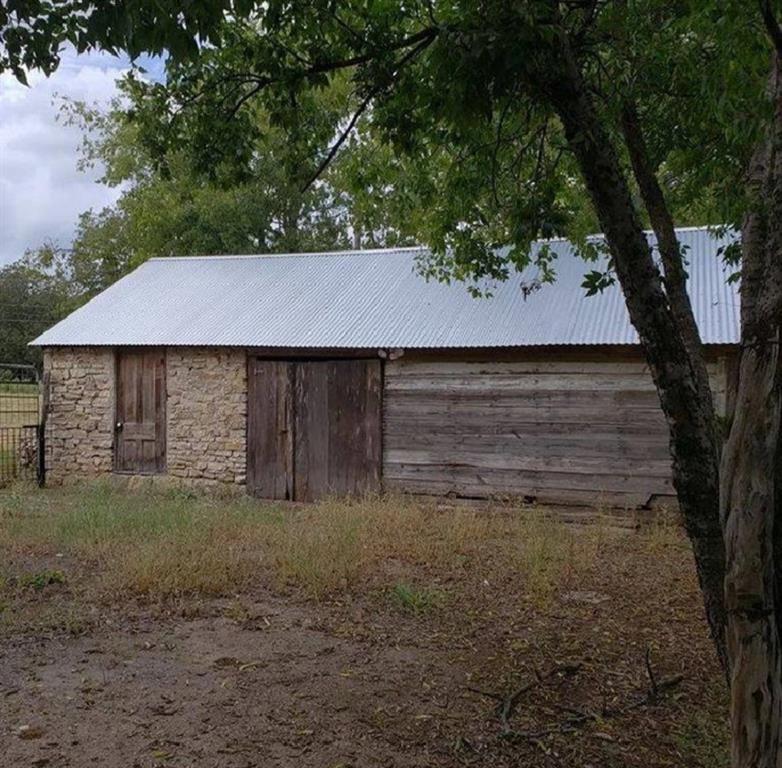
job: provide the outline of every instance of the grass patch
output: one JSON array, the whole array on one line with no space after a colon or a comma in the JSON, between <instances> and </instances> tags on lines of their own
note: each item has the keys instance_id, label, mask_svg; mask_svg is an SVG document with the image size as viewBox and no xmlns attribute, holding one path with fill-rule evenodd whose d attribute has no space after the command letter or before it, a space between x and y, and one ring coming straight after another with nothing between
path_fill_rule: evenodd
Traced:
<instances>
[{"instance_id":1,"label":"grass patch","mask_svg":"<svg viewBox=\"0 0 782 768\"><path fill-rule=\"evenodd\" d=\"M15 449L12 447L0 447L0 462L8 463L9 464L13 463L15 459L16 453Z\"/></svg>"},{"instance_id":2,"label":"grass patch","mask_svg":"<svg viewBox=\"0 0 782 768\"><path fill-rule=\"evenodd\" d=\"M352 587L368 566L371 556L365 546L367 520L361 515L348 510L345 506L335 502L327 502L311 509L294 512L277 530L272 542L272 548L279 578L285 582L290 582L304 587L317 598L336 590Z\"/></svg>"},{"instance_id":3,"label":"grass patch","mask_svg":"<svg viewBox=\"0 0 782 768\"><path fill-rule=\"evenodd\" d=\"M3 380L5 381L0 381L0 394L17 394L29 397L36 397L39 389L39 384L32 382L24 382Z\"/></svg>"},{"instance_id":4,"label":"grass patch","mask_svg":"<svg viewBox=\"0 0 782 768\"><path fill-rule=\"evenodd\" d=\"M38 423L40 403L37 385L28 386L15 384L9 385L0 384L0 427L18 427L26 425L33 425Z\"/></svg>"},{"instance_id":5,"label":"grass patch","mask_svg":"<svg viewBox=\"0 0 782 768\"><path fill-rule=\"evenodd\" d=\"M674 743L684 759L683 764L695 768L730 768L730 738L729 725L726 719L711 715L707 712L695 711L687 715L680 727L673 733Z\"/></svg>"},{"instance_id":6,"label":"grass patch","mask_svg":"<svg viewBox=\"0 0 782 768\"><path fill-rule=\"evenodd\" d=\"M594 564L606 537L601 526L576 527L534 509L508 508L494 512L460 508L443 510L430 503L403 497L376 497L350 501L330 500L294 509L241 497L219 498L178 491L151 490L129 493L108 482L75 488L38 491L20 486L0 492L0 547L44 556L64 553L92 566L100 576L99 587L110 596L131 593L152 598L192 594L219 595L235 593L268 576L278 583L299 588L319 599L338 592L375 588L388 579L383 570L393 565L399 586L412 583L404 576L418 568L435 568L442 574L481 580L497 574L517 578L520 588L538 602L545 602ZM410 595L397 595L401 605L424 607L428 598L409 587Z\"/></svg>"},{"instance_id":7,"label":"grass patch","mask_svg":"<svg viewBox=\"0 0 782 768\"><path fill-rule=\"evenodd\" d=\"M641 528L640 535L650 553L655 555L661 554L674 548L680 547L686 542L682 536L682 524L678 515L666 509L662 509L652 513L649 519L645 521Z\"/></svg>"},{"instance_id":8,"label":"grass patch","mask_svg":"<svg viewBox=\"0 0 782 768\"><path fill-rule=\"evenodd\" d=\"M0 539L7 541L11 549L39 554L66 553L93 565L100 576L100 589L110 595L132 592L140 595L162 597L186 593L221 594L247 584L259 566L258 539L263 530L279 518L274 510L243 499L228 502L176 492L159 492L124 493L106 482L82 488L39 491L16 487L0 496Z\"/></svg>"},{"instance_id":9,"label":"grass patch","mask_svg":"<svg viewBox=\"0 0 782 768\"><path fill-rule=\"evenodd\" d=\"M515 548L513 554L516 567L523 581L524 589L539 607L545 606L559 589L573 586L581 576L596 563L608 536L608 529L599 521L586 526L577 526L566 523L548 511L536 509L529 509L514 518L514 529L510 538Z\"/></svg>"},{"instance_id":10,"label":"grass patch","mask_svg":"<svg viewBox=\"0 0 782 768\"><path fill-rule=\"evenodd\" d=\"M39 636L50 633L77 635L83 634L91 628L95 621L95 617L90 615L84 606L74 601L22 604L7 601L4 605L0 600L0 630L10 633L27 633Z\"/></svg>"},{"instance_id":11,"label":"grass patch","mask_svg":"<svg viewBox=\"0 0 782 768\"><path fill-rule=\"evenodd\" d=\"M55 584L65 584L65 574L60 570L53 570L45 569L37 572L22 574L17 580L20 587L30 587L37 591L42 591L45 587Z\"/></svg>"},{"instance_id":12,"label":"grass patch","mask_svg":"<svg viewBox=\"0 0 782 768\"><path fill-rule=\"evenodd\" d=\"M426 613L441 606L445 601L445 595L442 591L428 588L418 588L405 583L398 583L392 587L389 594L392 604L403 611L417 615Z\"/></svg>"}]
</instances>

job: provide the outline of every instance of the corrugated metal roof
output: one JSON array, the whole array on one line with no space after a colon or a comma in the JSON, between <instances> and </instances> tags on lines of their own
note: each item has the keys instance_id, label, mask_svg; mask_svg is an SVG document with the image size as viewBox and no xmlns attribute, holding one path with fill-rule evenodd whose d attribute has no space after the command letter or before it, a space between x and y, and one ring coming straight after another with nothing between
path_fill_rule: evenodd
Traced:
<instances>
[{"instance_id":1,"label":"corrugated metal roof","mask_svg":"<svg viewBox=\"0 0 782 768\"><path fill-rule=\"evenodd\" d=\"M448 285L423 279L416 271L416 259L426 251L417 249L263 256L168 258L150 260L33 341L39 346L90 345L242 346L308 348L466 348L550 345L636 344L639 340L629 321L618 284L589 298L581 286L586 272L605 265L584 263L566 240L548 241L556 254L556 283L546 284L525 299L519 284L536 278L537 268L531 266L492 287L492 297L473 298L462 283ZM679 230L680 242L686 247L695 315L706 344L737 343L739 338L739 303L736 286L726 284L727 274L716 251L733 239L731 235L719 238L703 228Z\"/></svg>"}]
</instances>

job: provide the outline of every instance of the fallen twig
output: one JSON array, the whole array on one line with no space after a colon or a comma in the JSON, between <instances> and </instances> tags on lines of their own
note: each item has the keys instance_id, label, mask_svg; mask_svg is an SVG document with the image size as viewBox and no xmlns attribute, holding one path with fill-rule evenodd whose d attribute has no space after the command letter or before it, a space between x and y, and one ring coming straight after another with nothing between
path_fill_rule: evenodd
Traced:
<instances>
[{"instance_id":1,"label":"fallen twig","mask_svg":"<svg viewBox=\"0 0 782 768\"><path fill-rule=\"evenodd\" d=\"M536 671L534 679L509 694L505 696L469 686L466 690L491 699L498 702L497 714L503 726L503 733L511 733L510 720L519 702L524 695L553 677L560 674L569 677L576 674L583 666L581 662L572 662L556 665L543 674Z\"/></svg>"},{"instance_id":2,"label":"fallen twig","mask_svg":"<svg viewBox=\"0 0 782 768\"><path fill-rule=\"evenodd\" d=\"M558 673L573 675L581 668L581 664L572 664L553 667L544 675L536 674L536 678L505 697L477 689L467 689L499 702L496 711L502 725L501 738L513 741L537 742L549 736L574 732L591 722L623 716L636 709L655 704L660 700L663 693L679 685L684 679L684 675L680 674L658 680L652 667L650 651L648 647L645 656L645 664L650 686L642 695L632 698L620 706L608 707L604 700L600 713L561 705L553 705L570 716L551 726L537 730L516 730L510 727L510 719L522 696Z\"/></svg>"},{"instance_id":3,"label":"fallen twig","mask_svg":"<svg viewBox=\"0 0 782 768\"><path fill-rule=\"evenodd\" d=\"M651 648L647 644L645 654L645 664L648 677L649 677L650 687L649 695L650 699L654 700L658 699L659 691L657 683L651 663Z\"/></svg>"}]
</instances>

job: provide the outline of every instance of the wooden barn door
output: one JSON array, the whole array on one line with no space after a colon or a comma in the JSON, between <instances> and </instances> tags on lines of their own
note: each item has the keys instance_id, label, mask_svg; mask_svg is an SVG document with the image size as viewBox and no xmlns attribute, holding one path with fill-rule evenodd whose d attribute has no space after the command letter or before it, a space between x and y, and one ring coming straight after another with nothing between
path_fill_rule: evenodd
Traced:
<instances>
[{"instance_id":1,"label":"wooden barn door","mask_svg":"<svg viewBox=\"0 0 782 768\"><path fill-rule=\"evenodd\" d=\"M341 360L297 363L296 388L295 471L295 499L303 501L311 501L327 495L356 495L379 490L381 466L381 380L379 360Z\"/></svg>"},{"instance_id":2,"label":"wooden barn door","mask_svg":"<svg viewBox=\"0 0 782 768\"><path fill-rule=\"evenodd\" d=\"M248 430L247 481L250 492L262 498L293 500L293 416L294 364L289 362L250 359L248 375Z\"/></svg>"},{"instance_id":3,"label":"wooden barn door","mask_svg":"<svg viewBox=\"0 0 782 768\"><path fill-rule=\"evenodd\" d=\"M356 495L379 489L381 474L381 371L379 360L282 361L253 360L250 364L248 419L248 485L251 492L265 498L312 501L327 495Z\"/></svg>"},{"instance_id":4,"label":"wooden barn door","mask_svg":"<svg viewBox=\"0 0 782 768\"><path fill-rule=\"evenodd\" d=\"M120 472L146 474L161 473L165 471L166 461L166 416L165 412L166 390L166 379L165 352L161 350L128 350L118 352L116 382L115 463L116 470Z\"/></svg>"}]
</instances>

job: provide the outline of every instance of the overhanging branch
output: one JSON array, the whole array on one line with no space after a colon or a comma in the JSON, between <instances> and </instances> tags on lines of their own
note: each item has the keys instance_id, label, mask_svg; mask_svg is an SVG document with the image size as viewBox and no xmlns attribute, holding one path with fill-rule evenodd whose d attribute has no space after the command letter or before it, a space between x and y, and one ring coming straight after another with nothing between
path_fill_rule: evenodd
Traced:
<instances>
[{"instance_id":1,"label":"overhanging branch","mask_svg":"<svg viewBox=\"0 0 782 768\"><path fill-rule=\"evenodd\" d=\"M306 192L313 183L317 180L330 164L336 156L339 150L355 127L359 119L369 106L372 100L380 91L380 89L374 89L361 103L353 115L348 125L341 133L337 140L332 146L324 159L320 163L315 171L307 180L301 188L302 193Z\"/></svg>"},{"instance_id":2,"label":"overhanging branch","mask_svg":"<svg viewBox=\"0 0 782 768\"><path fill-rule=\"evenodd\" d=\"M760 9L768 35L775 49L778 57L782 58L782 28L777 20L771 5L771 0L760 0Z\"/></svg>"},{"instance_id":3,"label":"overhanging branch","mask_svg":"<svg viewBox=\"0 0 782 768\"><path fill-rule=\"evenodd\" d=\"M366 112L373 99L389 88L397 75L405 65L411 61L415 56L429 46L435 39L436 35L419 36L417 44L403 55L395 65L389 81L370 90L369 94L364 98L349 122L318 167L301 188L301 193L305 192L322 174L331 163L348 137L355 127L362 114Z\"/></svg>"}]
</instances>

